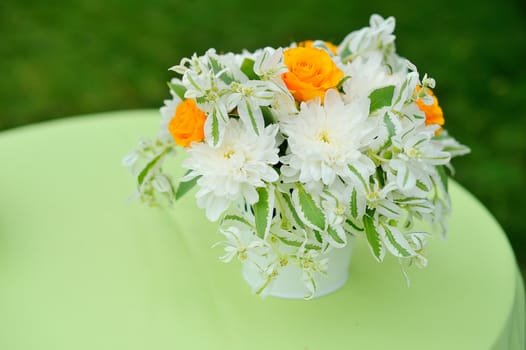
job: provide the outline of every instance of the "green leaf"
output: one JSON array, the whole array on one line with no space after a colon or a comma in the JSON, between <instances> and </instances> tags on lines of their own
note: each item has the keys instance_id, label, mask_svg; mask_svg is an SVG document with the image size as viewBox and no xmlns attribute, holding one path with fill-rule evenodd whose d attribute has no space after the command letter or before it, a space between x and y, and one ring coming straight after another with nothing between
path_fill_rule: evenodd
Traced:
<instances>
[{"instance_id":1,"label":"green leaf","mask_svg":"<svg viewBox=\"0 0 526 350\"><path fill-rule=\"evenodd\" d=\"M297 241L284 237L277 235L273 235L277 238L282 242L287 245L295 247L299 247L303 245L303 243L299 241ZM307 249L314 250L321 250L321 247L318 246L313 244L305 244L305 248Z\"/></svg>"},{"instance_id":2,"label":"green leaf","mask_svg":"<svg viewBox=\"0 0 526 350\"><path fill-rule=\"evenodd\" d=\"M152 159L143 169L139 174L138 177L138 182L139 186L143 184L147 176L150 171L165 154L167 150L165 150Z\"/></svg>"},{"instance_id":3,"label":"green leaf","mask_svg":"<svg viewBox=\"0 0 526 350\"><path fill-rule=\"evenodd\" d=\"M352 54L352 52L350 50L348 43L345 45L341 53L340 54L341 59L342 57L342 62L344 62L344 63L349 60L349 59Z\"/></svg>"},{"instance_id":4,"label":"green leaf","mask_svg":"<svg viewBox=\"0 0 526 350\"><path fill-rule=\"evenodd\" d=\"M384 171L383 171L381 166L378 166L376 169L376 177L378 180L381 187L382 189L385 185L386 179L386 175Z\"/></svg>"},{"instance_id":5,"label":"green leaf","mask_svg":"<svg viewBox=\"0 0 526 350\"><path fill-rule=\"evenodd\" d=\"M221 74L217 77L227 84L228 85L234 81L233 77L232 76L228 71L224 71L224 65L212 55L209 55L208 57L210 64L211 67L213 71L216 75L221 72Z\"/></svg>"},{"instance_id":6,"label":"green leaf","mask_svg":"<svg viewBox=\"0 0 526 350\"><path fill-rule=\"evenodd\" d=\"M345 241L339 236L337 231L331 226L329 226L327 230L327 232L329 235L336 243L341 244L345 244Z\"/></svg>"},{"instance_id":7,"label":"green leaf","mask_svg":"<svg viewBox=\"0 0 526 350\"><path fill-rule=\"evenodd\" d=\"M369 96L371 102L370 107L370 114L377 110L383 107L392 105L391 104L395 88L392 84L388 86L384 87L374 90Z\"/></svg>"},{"instance_id":8,"label":"green leaf","mask_svg":"<svg viewBox=\"0 0 526 350\"><path fill-rule=\"evenodd\" d=\"M325 230L326 223L325 220L325 216L323 212L317 205L311 195L305 191L303 187L300 184L298 187L298 200L300 208L306 220L314 226L322 231Z\"/></svg>"},{"instance_id":9,"label":"green leaf","mask_svg":"<svg viewBox=\"0 0 526 350\"><path fill-rule=\"evenodd\" d=\"M426 198L422 197L416 197L412 196L414 197L406 197L400 198L395 200L396 203L408 204L410 205L414 203L418 203L425 202L426 200Z\"/></svg>"},{"instance_id":10,"label":"green leaf","mask_svg":"<svg viewBox=\"0 0 526 350\"><path fill-rule=\"evenodd\" d=\"M269 189L266 187L257 188L259 198L258 202L253 205L255 219L256 233L258 237L264 239L269 231L272 218L273 205L274 204L270 202L273 201L273 192L269 192Z\"/></svg>"},{"instance_id":11,"label":"green leaf","mask_svg":"<svg viewBox=\"0 0 526 350\"><path fill-rule=\"evenodd\" d=\"M346 223L354 229L361 232L362 231L364 231L364 229L357 226L351 219L347 219L346 222Z\"/></svg>"},{"instance_id":12,"label":"green leaf","mask_svg":"<svg viewBox=\"0 0 526 350\"><path fill-rule=\"evenodd\" d=\"M184 196L187 192L188 192L196 185L198 180L201 176L197 176L190 180L185 182L180 182L175 195L176 199L177 200Z\"/></svg>"},{"instance_id":13,"label":"green leaf","mask_svg":"<svg viewBox=\"0 0 526 350\"><path fill-rule=\"evenodd\" d=\"M277 235L273 235L277 238L282 242L287 245L296 247L300 247L302 244L302 242L289 239L288 238Z\"/></svg>"},{"instance_id":14,"label":"green leaf","mask_svg":"<svg viewBox=\"0 0 526 350\"><path fill-rule=\"evenodd\" d=\"M238 215L230 214L224 217L221 222L222 223L226 221L236 221L241 223L251 228L253 228L253 225L252 225L244 218Z\"/></svg>"},{"instance_id":15,"label":"green leaf","mask_svg":"<svg viewBox=\"0 0 526 350\"><path fill-rule=\"evenodd\" d=\"M399 94L394 104L395 105L399 103L402 97L402 95L405 89L406 89L409 82L408 80L405 80L401 87L399 91Z\"/></svg>"},{"instance_id":16,"label":"green leaf","mask_svg":"<svg viewBox=\"0 0 526 350\"><path fill-rule=\"evenodd\" d=\"M216 74L222 70L223 69L223 65L216 59L211 55L208 55L208 60L209 58L210 65L214 73Z\"/></svg>"},{"instance_id":17,"label":"green leaf","mask_svg":"<svg viewBox=\"0 0 526 350\"><path fill-rule=\"evenodd\" d=\"M369 245L375 257L378 261L383 261L383 249L379 234L376 229L372 217L365 215L363 218L366 235Z\"/></svg>"},{"instance_id":18,"label":"green leaf","mask_svg":"<svg viewBox=\"0 0 526 350\"><path fill-rule=\"evenodd\" d=\"M351 214L354 218L357 218L358 214L357 201L357 193L355 188L353 188L351 198L350 204Z\"/></svg>"},{"instance_id":19,"label":"green leaf","mask_svg":"<svg viewBox=\"0 0 526 350\"><path fill-rule=\"evenodd\" d=\"M408 257L412 255L410 252L399 243L399 240L405 240L405 238L400 235L401 234L395 236L391 230L385 225L382 224L382 226L386 235L386 237L393 248L395 248L402 257ZM407 241L405 243L408 245Z\"/></svg>"},{"instance_id":20,"label":"green leaf","mask_svg":"<svg viewBox=\"0 0 526 350\"><path fill-rule=\"evenodd\" d=\"M338 83L336 87L337 90L341 92L343 92L343 85L345 82L346 81L352 77L350 76L344 76Z\"/></svg>"},{"instance_id":21,"label":"green leaf","mask_svg":"<svg viewBox=\"0 0 526 350\"><path fill-rule=\"evenodd\" d=\"M354 166L350 165L348 165L349 170L356 176L357 176L359 180L362 184L364 188L365 189L367 190L368 189L367 184L364 178L363 177Z\"/></svg>"},{"instance_id":22,"label":"green leaf","mask_svg":"<svg viewBox=\"0 0 526 350\"><path fill-rule=\"evenodd\" d=\"M418 180L416 182L416 186L421 190L427 192L431 191L430 190L422 181Z\"/></svg>"},{"instance_id":23,"label":"green leaf","mask_svg":"<svg viewBox=\"0 0 526 350\"><path fill-rule=\"evenodd\" d=\"M292 218L298 226L304 229L305 229L305 226L303 222L300 218L295 208L289 195L284 193L280 193L280 194L284 200L288 208L292 215Z\"/></svg>"},{"instance_id":24,"label":"green leaf","mask_svg":"<svg viewBox=\"0 0 526 350\"><path fill-rule=\"evenodd\" d=\"M261 106L261 108L264 120L264 125L267 126L275 123L275 119L276 120L272 111L269 107L265 106Z\"/></svg>"},{"instance_id":25,"label":"green leaf","mask_svg":"<svg viewBox=\"0 0 526 350\"><path fill-rule=\"evenodd\" d=\"M258 75L254 72L254 65L255 61L251 59L247 58L245 58L242 63L241 67L240 68L243 73L251 80L258 80L260 79Z\"/></svg>"},{"instance_id":26,"label":"green leaf","mask_svg":"<svg viewBox=\"0 0 526 350\"><path fill-rule=\"evenodd\" d=\"M313 230L314 234L314 235L316 239L319 243L323 243L323 240L320 232L316 230Z\"/></svg>"},{"instance_id":27,"label":"green leaf","mask_svg":"<svg viewBox=\"0 0 526 350\"><path fill-rule=\"evenodd\" d=\"M217 116L217 112L214 110L211 117L212 117L212 137L214 146L218 144L219 142L219 121Z\"/></svg>"},{"instance_id":28,"label":"green leaf","mask_svg":"<svg viewBox=\"0 0 526 350\"><path fill-rule=\"evenodd\" d=\"M384 123L388 131L389 138L390 138L396 133L396 129L394 124L391 119L388 113L385 113L384 118Z\"/></svg>"},{"instance_id":29,"label":"green leaf","mask_svg":"<svg viewBox=\"0 0 526 350\"><path fill-rule=\"evenodd\" d=\"M442 166L436 166L436 169L440 178L442 184L446 192L448 192L448 178L447 169L445 166L441 165Z\"/></svg>"},{"instance_id":30,"label":"green leaf","mask_svg":"<svg viewBox=\"0 0 526 350\"><path fill-rule=\"evenodd\" d=\"M256 135L259 135L259 131L255 118L254 112L251 107L250 102L249 104L248 100L244 100L250 120L251 125Z\"/></svg>"},{"instance_id":31,"label":"green leaf","mask_svg":"<svg viewBox=\"0 0 526 350\"><path fill-rule=\"evenodd\" d=\"M187 89L182 85L176 84L169 82L167 84L172 91L182 100L186 100L184 96Z\"/></svg>"}]
</instances>

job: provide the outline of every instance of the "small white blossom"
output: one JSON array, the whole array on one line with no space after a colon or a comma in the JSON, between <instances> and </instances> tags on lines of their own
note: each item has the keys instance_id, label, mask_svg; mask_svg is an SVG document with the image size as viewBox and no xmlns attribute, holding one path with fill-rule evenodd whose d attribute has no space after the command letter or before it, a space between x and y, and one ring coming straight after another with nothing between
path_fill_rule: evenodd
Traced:
<instances>
[{"instance_id":1,"label":"small white blossom","mask_svg":"<svg viewBox=\"0 0 526 350\"><path fill-rule=\"evenodd\" d=\"M416 128L412 126L407 129L402 131L400 135L396 135L392 137L393 146L395 151L393 159L389 163L388 179L395 179L400 190L408 195L416 194L421 195L422 191L427 192L431 189L430 175L434 173L434 166L447 164L450 160L451 156L449 153L442 151L442 145L432 140L434 134L435 128L431 127L426 127ZM417 185L418 181L422 186ZM427 188L427 191L421 187Z\"/></svg>"},{"instance_id":2,"label":"small white blossom","mask_svg":"<svg viewBox=\"0 0 526 350\"><path fill-rule=\"evenodd\" d=\"M278 84L282 84L281 75L282 74L289 70L285 65L283 61L283 49L279 48L279 49L266 48L258 54L254 64L254 72L263 80L267 80L275 82L278 82Z\"/></svg>"},{"instance_id":3,"label":"small white blossom","mask_svg":"<svg viewBox=\"0 0 526 350\"><path fill-rule=\"evenodd\" d=\"M254 134L258 135L264 127L264 120L262 111L260 107L270 105L274 97L273 92L269 88L268 83L260 81L248 81L244 83L234 83L230 85L231 92L227 100L227 106L228 110L232 110L236 107L240 118L246 129L251 130Z\"/></svg>"},{"instance_id":4,"label":"small white blossom","mask_svg":"<svg viewBox=\"0 0 526 350\"><path fill-rule=\"evenodd\" d=\"M269 249L265 241L255 236L253 232L246 230L242 230L231 225L230 227L218 230L226 239L225 241L219 242L213 246L224 245L225 254L219 258L224 262L229 262L235 258L243 262L250 262L254 263L258 260L262 253Z\"/></svg>"}]
</instances>

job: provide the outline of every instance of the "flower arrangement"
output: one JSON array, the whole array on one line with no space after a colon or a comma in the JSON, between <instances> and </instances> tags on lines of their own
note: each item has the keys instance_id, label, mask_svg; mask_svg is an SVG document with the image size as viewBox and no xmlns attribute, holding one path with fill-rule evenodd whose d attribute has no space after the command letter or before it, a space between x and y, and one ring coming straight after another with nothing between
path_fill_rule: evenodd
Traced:
<instances>
[{"instance_id":1,"label":"flower arrangement","mask_svg":"<svg viewBox=\"0 0 526 350\"><path fill-rule=\"evenodd\" d=\"M155 140L142 140L136 149L125 157L124 161L138 181L137 194L141 200L153 205L176 200L197 184L196 204L205 210L208 220L219 221L225 253L220 259L227 263L235 258L256 268L262 278L256 292L264 294L283 267L293 265L301 268L303 281L311 296L316 290L316 282L331 263L326 257L328 252L348 246L351 236L366 238L374 257L381 262L388 252L401 260L402 266L414 264L423 268L427 262L424 249L431 232L446 232L450 203L447 184L451 158L469 152L443 129L444 117L433 91L436 82L425 74L421 80L415 66L395 52L394 18L370 17L370 26L351 33L337 46L323 41L308 41L282 48L266 48L252 52L218 54L213 48L201 56L193 55L170 69L179 75L169 82L171 97L161 109L160 130ZM188 155L181 165L188 172L176 181L161 168L166 160L178 148ZM414 229L416 220L430 223L428 232Z\"/></svg>"}]
</instances>

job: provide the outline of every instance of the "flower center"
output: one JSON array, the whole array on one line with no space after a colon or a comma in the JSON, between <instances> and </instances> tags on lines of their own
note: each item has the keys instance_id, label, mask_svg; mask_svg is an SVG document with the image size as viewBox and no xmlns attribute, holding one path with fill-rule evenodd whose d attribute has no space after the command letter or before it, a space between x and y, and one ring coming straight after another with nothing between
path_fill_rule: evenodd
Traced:
<instances>
[{"instance_id":1,"label":"flower center","mask_svg":"<svg viewBox=\"0 0 526 350\"><path fill-rule=\"evenodd\" d=\"M227 151L223 154L224 158L229 159L235 154L235 151L233 150L229 150Z\"/></svg>"},{"instance_id":2,"label":"flower center","mask_svg":"<svg viewBox=\"0 0 526 350\"><path fill-rule=\"evenodd\" d=\"M335 210L335 214L339 216L346 214L345 213L346 209L345 205L341 204L340 204L336 206Z\"/></svg>"},{"instance_id":3,"label":"flower center","mask_svg":"<svg viewBox=\"0 0 526 350\"><path fill-rule=\"evenodd\" d=\"M421 156L421 152L418 150L414 148L410 148L407 152L407 155L411 158L420 158Z\"/></svg>"},{"instance_id":4,"label":"flower center","mask_svg":"<svg viewBox=\"0 0 526 350\"><path fill-rule=\"evenodd\" d=\"M366 196L368 203L369 204L367 204L369 208L374 209L378 205L378 201L380 198L380 193L374 190L370 192L366 194Z\"/></svg>"},{"instance_id":5,"label":"flower center","mask_svg":"<svg viewBox=\"0 0 526 350\"><path fill-rule=\"evenodd\" d=\"M329 134L328 133L325 129L318 134L318 140L323 142L324 143L329 144L331 143Z\"/></svg>"}]
</instances>

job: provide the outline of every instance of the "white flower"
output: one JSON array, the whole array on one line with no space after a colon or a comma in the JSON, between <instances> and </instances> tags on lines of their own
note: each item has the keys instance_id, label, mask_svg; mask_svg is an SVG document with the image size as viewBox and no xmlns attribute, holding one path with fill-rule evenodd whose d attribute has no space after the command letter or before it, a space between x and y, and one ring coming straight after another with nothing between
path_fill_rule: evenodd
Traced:
<instances>
[{"instance_id":1,"label":"white flower","mask_svg":"<svg viewBox=\"0 0 526 350\"><path fill-rule=\"evenodd\" d=\"M398 85L404 76L400 74L391 74L386 66L382 64L383 58L382 53L376 51L365 57L360 56L344 67L345 76L351 77L345 81L343 85L344 95L344 100L347 102L358 99L368 98L371 92L376 89L390 85Z\"/></svg>"},{"instance_id":2,"label":"white flower","mask_svg":"<svg viewBox=\"0 0 526 350\"><path fill-rule=\"evenodd\" d=\"M422 126L418 128L411 126L392 137L393 146L395 150L393 159L389 161L389 169L387 169L387 173L389 181L395 181L402 192L408 195L421 195L430 192L432 185L430 178L435 172L434 166L448 164L451 158L450 154L442 151L442 145L438 142L432 140L435 128Z\"/></svg>"},{"instance_id":3,"label":"white flower","mask_svg":"<svg viewBox=\"0 0 526 350\"><path fill-rule=\"evenodd\" d=\"M289 153L281 159L284 164L282 170L285 176L293 179L297 177L299 181L305 183L321 181L325 186L333 183L337 175L343 178L352 179L352 174L349 165L359 168L360 173L371 174L374 170L374 164L360 152L370 140L371 128L367 122L369 103L368 99L353 101L348 104L344 104L337 90L328 90L326 94L323 107L318 100L310 101L301 105L299 115L283 122L282 127L283 133L288 135Z\"/></svg>"},{"instance_id":4,"label":"white flower","mask_svg":"<svg viewBox=\"0 0 526 350\"><path fill-rule=\"evenodd\" d=\"M194 53L190 59L186 57L181 60L179 64L172 67L169 69L183 75L189 71L194 71L200 73L208 68L206 68L208 64L206 57L202 56L198 56Z\"/></svg>"},{"instance_id":5,"label":"white flower","mask_svg":"<svg viewBox=\"0 0 526 350\"><path fill-rule=\"evenodd\" d=\"M280 48L275 50L271 48L266 48L258 53L254 64L254 72L263 80L278 81L282 83L281 74L288 70L283 61L283 49Z\"/></svg>"},{"instance_id":6,"label":"white flower","mask_svg":"<svg viewBox=\"0 0 526 350\"><path fill-rule=\"evenodd\" d=\"M370 27L365 27L357 31L351 32L343 41L339 48L338 53L344 55L343 59L353 59L358 56L373 50L377 50L381 48L386 48L394 44L395 36L392 34L395 27L395 20L392 16L384 20L381 16L375 14L370 17Z\"/></svg>"},{"instance_id":7,"label":"white flower","mask_svg":"<svg viewBox=\"0 0 526 350\"><path fill-rule=\"evenodd\" d=\"M258 199L256 188L264 186L266 182L273 182L278 180L278 173L271 167L279 161L276 134L278 130L276 125L269 126L263 130L259 136L247 131L239 120L230 119L226 125L223 141L218 147L213 147L205 143L193 143L188 150L189 157L183 163L183 167L191 170L184 180L200 176L198 183L200 189L196 195L197 203L200 208L206 208L207 217L212 221L216 221L232 202L243 199L249 204L254 204Z\"/></svg>"},{"instance_id":8,"label":"white flower","mask_svg":"<svg viewBox=\"0 0 526 350\"><path fill-rule=\"evenodd\" d=\"M283 122L287 121L288 119L296 117L299 112L294 99L290 93L276 93L273 101L271 106L273 110L275 116L278 121Z\"/></svg>"},{"instance_id":9,"label":"white flower","mask_svg":"<svg viewBox=\"0 0 526 350\"><path fill-rule=\"evenodd\" d=\"M394 182L387 183L384 187L381 188L379 183L375 180L374 184L368 192L366 197L367 203L367 207L375 210L375 217L381 215L391 219L399 219L403 213L400 207L396 204L394 202L392 198L392 193L397 187Z\"/></svg>"},{"instance_id":10,"label":"white flower","mask_svg":"<svg viewBox=\"0 0 526 350\"><path fill-rule=\"evenodd\" d=\"M275 96L269 88L269 84L261 81L250 80L244 83L239 83L235 82L230 85L231 92L228 97L227 102L227 106L228 110L232 110L237 107L237 111L241 120L244 124L246 129L250 130L256 135L258 135L264 127L264 118L260 106L269 106Z\"/></svg>"},{"instance_id":11,"label":"white flower","mask_svg":"<svg viewBox=\"0 0 526 350\"><path fill-rule=\"evenodd\" d=\"M427 238L429 234L425 232L412 232L407 234L407 238L412 248L416 254L412 257L411 262L414 262L416 266L422 268L427 266L427 259L424 254L424 250L427 243Z\"/></svg>"},{"instance_id":12,"label":"white flower","mask_svg":"<svg viewBox=\"0 0 526 350\"><path fill-rule=\"evenodd\" d=\"M308 293L305 297L305 299L309 299L313 296L316 291L316 279L317 275L325 275L328 268L329 259L323 257L323 254L321 254L317 251L313 250L300 250L298 253L298 258L300 266L302 270L302 279L304 284L308 291Z\"/></svg>"},{"instance_id":13,"label":"white flower","mask_svg":"<svg viewBox=\"0 0 526 350\"><path fill-rule=\"evenodd\" d=\"M231 226L224 229L220 229L219 232L225 236L226 240L216 244L213 246L224 245L225 254L219 259L224 262L229 262L235 257L241 261L244 262L248 261L254 263L259 259L263 252L268 250L268 244L263 240L255 236L253 232L246 230L241 230L235 226Z\"/></svg>"}]
</instances>

